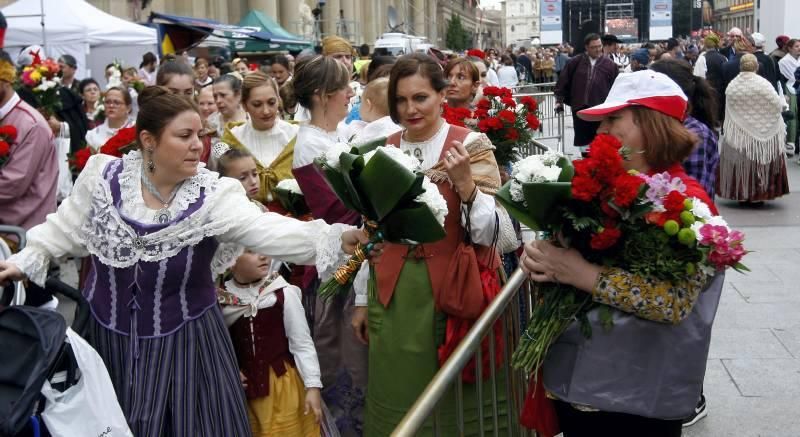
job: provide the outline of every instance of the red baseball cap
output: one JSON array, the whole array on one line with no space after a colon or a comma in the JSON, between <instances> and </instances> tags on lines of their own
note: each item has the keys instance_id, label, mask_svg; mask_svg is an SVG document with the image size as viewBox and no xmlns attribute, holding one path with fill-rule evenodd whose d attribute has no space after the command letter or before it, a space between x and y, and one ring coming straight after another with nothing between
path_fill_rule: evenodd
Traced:
<instances>
[{"instance_id":1,"label":"red baseball cap","mask_svg":"<svg viewBox=\"0 0 800 437\"><path fill-rule=\"evenodd\" d=\"M605 101L601 104L579 111L578 116L582 119L588 121L599 121L607 115L632 106L643 106L657 111L682 121L685 117L687 106L687 98L681 89L674 81L664 74L649 70L644 70L631 73L625 73L618 75Z\"/></svg>"}]
</instances>

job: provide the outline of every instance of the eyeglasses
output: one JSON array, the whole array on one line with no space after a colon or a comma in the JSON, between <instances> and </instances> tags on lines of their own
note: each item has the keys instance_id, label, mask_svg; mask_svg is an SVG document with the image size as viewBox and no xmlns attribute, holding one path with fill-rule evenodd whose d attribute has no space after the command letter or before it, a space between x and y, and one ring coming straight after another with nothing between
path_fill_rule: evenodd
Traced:
<instances>
[{"instance_id":1,"label":"eyeglasses","mask_svg":"<svg viewBox=\"0 0 800 437\"><path fill-rule=\"evenodd\" d=\"M105 106L121 106L125 105L125 102L116 100L105 100L104 102Z\"/></svg>"}]
</instances>

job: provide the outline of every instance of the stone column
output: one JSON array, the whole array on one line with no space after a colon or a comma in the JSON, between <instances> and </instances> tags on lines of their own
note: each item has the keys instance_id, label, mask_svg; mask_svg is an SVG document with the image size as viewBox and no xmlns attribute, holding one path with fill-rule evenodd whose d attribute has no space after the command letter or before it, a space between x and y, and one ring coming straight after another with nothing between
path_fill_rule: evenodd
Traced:
<instances>
[{"instance_id":1,"label":"stone column","mask_svg":"<svg viewBox=\"0 0 800 437\"><path fill-rule=\"evenodd\" d=\"M278 13L278 7L277 0L248 0L247 9L242 12L242 16L232 19L231 23L235 24L245 16L251 9L255 9L276 20L280 19L279 18Z\"/></svg>"},{"instance_id":2,"label":"stone column","mask_svg":"<svg viewBox=\"0 0 800 437\"><path fill-rule=\"evenodd\" d=\"M339 11L341 8L341 4L340 0L328 0L323 8L323 16L322 14L323 24L322 28L324 36L331 35L337 35L337 23L339 19Z\"/></svg>"},{"instance_id":3,"label":"stone column","mask_svg":"<svg viewBox=\"0 0 800 437\"><path fill-rule=\"evenodd\" d=\"M344 21L341 25L340 31L344 34L341 35L352 43L356 42L357 34L355 20L355 9L354 0L340 0L340 6L343 11L343 19ZM345 24L346 26L346 35L344 29Z\"/></svg>"},{"instance_id":4,"label":"stone column","mask_svg":"<svg viewBox=\"0 0 800 437\"><path fill-rule=\"evenodd\" d=\"M298 26L301 19L299 11L300 4L305 3L301 0L280 0L279 11L280 16L275 18L282 27L293 34L302 35L302 29Z\"/></svg>"}]
</instances>

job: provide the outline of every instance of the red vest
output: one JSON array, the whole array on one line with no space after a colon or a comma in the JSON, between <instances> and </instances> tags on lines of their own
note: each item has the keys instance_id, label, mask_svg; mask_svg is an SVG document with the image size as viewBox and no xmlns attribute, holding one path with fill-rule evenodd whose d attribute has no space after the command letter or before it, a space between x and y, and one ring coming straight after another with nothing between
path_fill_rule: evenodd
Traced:
<instances>
[{"instance_id":1,"label":"red vest","mask_svg":"<svg viewBox=\"0 0 800 437\"><path fill-rule=\"evenodd\" d=\"M448 273L460 243L465 240L465 230L460 224L461 208L460 198L447 180L437 184L439 191L447 201L448 211L445 221L446 237L438 242L418 245L415 250L411 250L414 246L398 244L386 244L382 256L374 263L377 280L379 301L385 306L389 305L406 258L414 256L425 259L427 266L437 310L441 310L443 304L449 308L460 308L454 311L448 311L449 315L470 319L477 318L481 313L485 304L480 280L470 281L460 290L450 284ZM485 246L473 245L478 261L492 269L496 269L500 264L499 256L495 249ZM451 125L439 159L442 160L454 141L464 142L467 135L471 132L469 129ZM401 131L387 138L387 145L399 147ZM479 271L474 271L474 276L479 278Z\"/></svg>"},{"instance_id":2,"label":"red vest","mask_svg":"<svg viewBox=\"0 0 800 437\"><path fill-rule=\"evenodd\" d=\"M277 302L272 307L259 309L255 317L241 317L229 328L232 341L240 369L247 379L246 398L253 399L268 396L270 392L269 377L269 368L273 369L279 378L287 372L286 363L294 365L293 357L289 349L288 339L284 328L283 311L284 295L282 289L276 291Z\"/></svg>"}]
</instances>

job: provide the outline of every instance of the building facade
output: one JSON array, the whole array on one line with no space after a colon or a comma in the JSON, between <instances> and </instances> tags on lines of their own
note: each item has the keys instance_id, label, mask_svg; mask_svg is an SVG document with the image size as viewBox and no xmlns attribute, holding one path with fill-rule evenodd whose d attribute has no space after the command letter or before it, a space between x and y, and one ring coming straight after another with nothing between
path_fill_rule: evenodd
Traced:
<instances>
[{"instance_id":1,"label":"building facade","mask_svg":"<svg viewBox=\"0 0 800 437\"><path fill-rule=\"evenodd\" d=\"M507 44L516 46L525 45L529 45L533 38L537 38L540 36L539 21L539 0L506 0L504 5L505 9L505 35Z\"/></svg>"},{"instance_id":2,"label":"building facade","mask_svg":"<svg viewBox=\"0 0 800 437\"><path fill-rule=\"evenodd\" d=\"M271 17L287 30L310 39L316 36L341 35L357 46L366 43L370 45L382 34L389 31L389 8L393 8L398 30L414 35L425 36L436 45L444 36L446 21L453 12L461 14L464 23L473 33L476 29L475 11L477 0L180 0L87 0L93 5L110 14L136 22L146 21L151 11L183 16L212 19L225 23L237 24L251 9L259 10ZM319 7L322 12L317 21L312 11ZM13 3L15 0L0 0L0 7ZM315 31L315 23L319 24L319 33Z\"/></svg>"},{"instance_id":3,"label":"building facade","mask_svg":"<svg viewBox=\"0 0 800 437\"><path fill-rule=\"evenodd\" d=\"M737 27L746 33L756 32L755 11L755 2L751 0L716 0L714 3L714 28L722 32L726 32L733 27Z\"/></svg>"}]
</instances>

